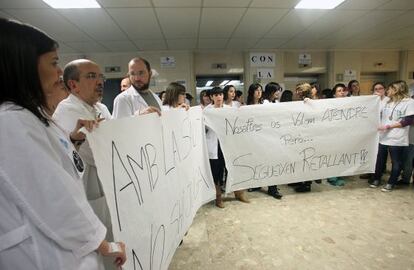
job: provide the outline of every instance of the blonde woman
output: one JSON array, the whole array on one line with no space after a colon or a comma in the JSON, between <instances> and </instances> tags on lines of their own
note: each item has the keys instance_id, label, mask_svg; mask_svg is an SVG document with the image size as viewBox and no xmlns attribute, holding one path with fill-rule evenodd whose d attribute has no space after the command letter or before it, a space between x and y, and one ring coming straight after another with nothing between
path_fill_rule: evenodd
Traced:
<instances>
[{"instance_id":1,"label":"blonde woman","mask_svg":"<svg viewBox=\"0 0 414 270\"><path fill-rule=\"evenodd\" d=\"M414 107L414 101L408 96L408 87L405 81L397 81L392 83L388 86L387 93L389 100L382 109L381 125L378 129L380 132L379 148L377 158L375 172L371 187L375 187L380 186L382 174L386 165L386 159L389 151L391 157L392 165L391 173L388 182L381 190L385 192L392 191L396 183L402 168L402 162L403 152L406 147L408 147L409 141L408 135L409 129L409 125L413 123Z\"/></svg>"}]
</instances>

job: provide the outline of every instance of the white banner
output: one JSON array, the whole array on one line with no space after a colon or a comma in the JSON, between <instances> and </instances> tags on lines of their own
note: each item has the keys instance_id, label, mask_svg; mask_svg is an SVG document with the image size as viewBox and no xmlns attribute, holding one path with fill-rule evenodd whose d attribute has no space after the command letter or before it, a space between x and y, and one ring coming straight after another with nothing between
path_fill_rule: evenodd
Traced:
<instances>
[{"instance_id":1,"label":"white banner","mask_svg":"<svg viewBox=\"0 0 414 270\"><path fill-rule=\"evenodd\" d=\"M176 249L190 225L199 207L215 197L215 190L209 166L202 119L202 113L200 108L193 108L188 111L178 110L163 112L162 117L152 114L109 121L101 123L100 127L87 136L91 146L100 177L106 196L110 211L115 240L126 242L128 259L123 269L167 269Z\"/></svg>"},{"instance_id":2,"label":"white banner","mask_svg":"<svg viewBox=\"0 0 414 270\"><path fill-rule=\"evenodd\" d=\"M365 96L336 99L310 100L306 103L302 101L261 105L243 106L238 109L232 108L213 109L204 111L206 125L210 126L218 135L225 159L228 173L226 192L242 189L331 177L360 174L374 171L378 146L379 98L374 96Z\"/></svg>"}]
</instances>

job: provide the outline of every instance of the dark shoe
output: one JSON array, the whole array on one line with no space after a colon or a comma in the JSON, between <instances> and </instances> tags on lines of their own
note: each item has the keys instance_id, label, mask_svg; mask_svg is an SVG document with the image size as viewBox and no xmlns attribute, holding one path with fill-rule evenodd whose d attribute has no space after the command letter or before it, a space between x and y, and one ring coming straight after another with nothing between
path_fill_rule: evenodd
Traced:
<instances>
[{"instance_id":1,"label":"dark shoe","mask_svg":"<svg viewBox=\"0 0 414 270\"><path fill-rule=\"evenodd\" d=\"M309 185L302 185L297 187L296 186L295 191L301 193L306 192L310 192L311 190L311 186Z\"/></svg>"},{"instance_id":2,"label":"dark shoe","mask_svg":"<svg viewBox=\"0 0 414 270\"><path fill-rule=\"evenodd\" d=\"M370 179L372 176L372 174L363 174L358 177L361 179Z\"/></svg>"},{"instance_id":3,"label":"dark shoe","mask_svg":"<svg viewBox=\"0 0 414 270\"><path fill-rule=\"evenodd\" d=\"M386 184L381 190L381 191L386 192L391 192L393 190L393 186L390 184Z\"/></svg>"},{"instance_id":4,"label":"dark shoe","mask_svg":"<svg viewBox=\"0 0 414 270\"><path fill-rule=\"evenodd\" d=\"M322 180L318 179L320 180L315 180L315 183L320 184L322 183Z\"/></svg>"},{"instance_id":5,"label":"dark shoe","mask_svg":"<svg viewBox=\"0 0 414 270\"><path fill-rule=\"evenodd\" d=\"M406 186L411 185L409 184L411 183L407 182L400 180L401 181L397 181L396 185L399 186Z\"/></svg>"},{"instance_id":6,"label":"dark shoe","mask_svg":"<svg viewBox=\"0 0 414 270\"><path fill-rule=\"evenodd\" d=\"M279 191L276 187L276 190L268 190L267 193L268 194L274 198L279 200L282 199L283 195L279 193Z\"/></svg>"},{"instance_id":7,"label":"dark shoe","mask_svg":"<svg viewBox=\"0 0 414 270\"><path fill-rule=\"evenodd\" d=\"M380 186L380 181L378 180L374 180L370 185L371 188L376 188Z\"/></svg>"},{"instance_id":8,"label":"dark shoe","mask_svg":"<svg viewBox=\"0 0 414 270\"><path fill-rule=\"evenodd\" d=\"M288 186L295 187L299 186L303 183L301 182L297 182L295 183L289 183Z\"/></svg>"},{"instance_id":9,"label":"dark shoe","mask_svg":"<svg viewBox=\"0 0 414 270\"><path fill-rule=\"evenodd\" d=\"M255 188L250 188L249 187L248 192L260 191L261 189L261 187L257 187Z\"/></svg>"}]
</instances>

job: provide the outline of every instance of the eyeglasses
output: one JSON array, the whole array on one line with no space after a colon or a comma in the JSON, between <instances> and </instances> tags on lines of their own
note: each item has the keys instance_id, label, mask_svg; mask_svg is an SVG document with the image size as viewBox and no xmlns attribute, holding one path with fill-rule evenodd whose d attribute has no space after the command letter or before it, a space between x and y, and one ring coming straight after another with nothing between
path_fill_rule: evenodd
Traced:
<instances>
[{"instance_id":1,"label":"eyeglasses","mask_svg":"<svg viewBox=\"0 0 414 270\"><path fill-rule=\"evenodd\" d=\"M106 81L106 77L102 74L98 74L93 72L90 72L83 76L85 78L91 80L98 80L98 79L103 81L104 82Z\"/></svg>"}]
</instances>

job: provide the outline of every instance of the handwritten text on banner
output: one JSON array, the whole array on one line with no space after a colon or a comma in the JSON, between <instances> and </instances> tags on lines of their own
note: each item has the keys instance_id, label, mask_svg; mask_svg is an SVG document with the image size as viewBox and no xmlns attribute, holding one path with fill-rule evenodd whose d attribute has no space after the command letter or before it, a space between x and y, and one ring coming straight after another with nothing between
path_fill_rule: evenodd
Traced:
<instances>
[{"instance_id":1,"label":"handwritten text on banner","mask_svg":"<svg viewBox=\"0 0 414 270\"><path fill-rule=\"evenodd\" d=\"M135 270L142 269L167 269L176 249L190 226L195 215L200 206L214 198L215 190L206 153L204 131L202 124L202 113L200 108L193 108L189 111L179 110L173 110L163 113L162 118L155 114L126 118L102 123L98 129L88 135L88 140L92 148L100 179L103 185L110 212L115 239L126 242L128 259L123 269Z\"/></svg>"},{"instance_id":2,"label":"handwritten text on banner","mask_svg":"<svg viewBox=\"0 0 414 270\"><path fill-rule=\"evenodd\" d=\"M210 126L217 134L224 154L228 175L226 192L241 189L332 177L360 174L374 171L378 146L379 98L374 96L334 99L314 100L263 105L243 106L238 109L234 108L212 109L204 111L206 125Z\"/></svg>"}]
</instances>

